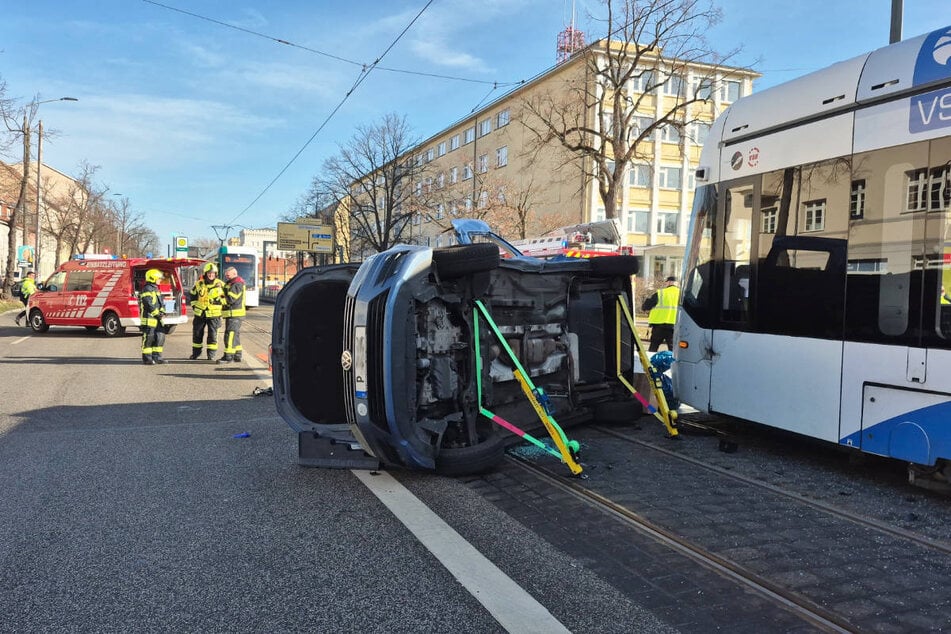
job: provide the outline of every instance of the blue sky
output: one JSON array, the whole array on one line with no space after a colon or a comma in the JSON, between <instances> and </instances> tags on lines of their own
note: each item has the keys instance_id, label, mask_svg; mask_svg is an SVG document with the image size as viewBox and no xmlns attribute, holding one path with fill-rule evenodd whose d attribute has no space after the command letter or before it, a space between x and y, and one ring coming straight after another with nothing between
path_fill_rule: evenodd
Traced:
<instances>
[{"instance_id":1,"label":"blue sky","mask_svg":"<svg viewBox=\"0 0 951 634\"><path fill-rule=\"evenodd\" d=\"M529 79L554 64L556 35L569 20L571 0L435 0L383 59L380 66L414 73L374 70L321 129L359 75L359 66L340 59L369 64L382 54L425 5L427 0L274 0L270 2L162 0L163 4L246 30L234 29L141 0L34 0L4 3L0 28L0 74L7 83L7 97L51 99L70 95L80 101L42 104L39 118L58 135L44 142L44 163L73 175L82 160L99 167L98 180L114 193L122 193L166 243L173 234L214 238L213 225L272 226L293 207L325 160L350 139L357 126L377 123L385 113L404 114L420 139L432 135L505 91L492 86ZM888 44L891 0L787 0L782 3L723 0L724 21L709 36L719 51L743 46L736 65L749 65L764 75L755 88L761 89ZM951 24L949 0L904 0L904 37L909 37ZM577 27L598 38L585 15L601 6L596 0L575 0ZM265 193L264 189L300 151L299 156ZM291 42L291 47L246 31Z\"/></svg>"}]
</instances>

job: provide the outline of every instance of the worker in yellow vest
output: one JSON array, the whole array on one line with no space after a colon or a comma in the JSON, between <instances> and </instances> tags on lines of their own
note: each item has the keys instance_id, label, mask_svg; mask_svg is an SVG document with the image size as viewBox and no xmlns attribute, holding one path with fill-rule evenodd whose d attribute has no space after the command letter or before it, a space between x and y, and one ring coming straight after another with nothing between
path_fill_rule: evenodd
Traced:
<instances>
[{"instance_id":1,"label":"worker in yellow vest","mask_svg":"<svg viewBox=\"0 0 951 634\"><path fill-rule=\"evenodd\" d=\"M225 304L222 314L225 320L224 353L217 363L229 363L233 361L238 362L242 361L243 349L240 340L240 330L242 321L246 314L246 284L233 266L224 270L225 280Z\"/></svg>"},{"instance_id":2,"label":"worker in yellow vest","mask_svg":"<svg viewBox=\"0 0 951 634\"><path fill-rule=\"evenodd\" d=\"M193 313L193 331L191 360L199 359L204 345L203 341L205 329L207 329L207 359L213 360L218 349L217 334L220 327L223 307L225 300L224 285L221 280L217 278L218 268L213 262L207 262L203 268L203 275L195 284L189 294L190 302Z\"/></svg>"},{"instance_id":3,"label":"worker in yellow vest","mask_svg":"<svg viewBox=\"0 0 951 634\"><path fill-rule=\"evenodd\" d=\"M659 350L660 343L665 343L668 350L673 350L673 333L680 293L680 289L676 285L677 280L675 276L666 277L666 285L647 298L642 305L642 311L649 311L648 322L651 330L650 337L649 351L653 352Z\"/></svg>"}]
</instances>

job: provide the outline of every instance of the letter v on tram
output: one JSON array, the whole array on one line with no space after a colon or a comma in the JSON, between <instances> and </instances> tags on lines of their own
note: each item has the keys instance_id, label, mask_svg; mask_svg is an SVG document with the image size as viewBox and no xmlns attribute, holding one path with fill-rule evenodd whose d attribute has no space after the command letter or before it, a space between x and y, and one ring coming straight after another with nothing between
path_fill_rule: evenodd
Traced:
<instances>
[{"instance_id":1,"label":"letter v on tram","mask_svg":"<svg viewBox=\"0 0 951 634\"><path fill-rule=\"evenodd\" d=\"M698 409L737 417L908 462L912 482L942 489L951 478L951 104L951 26L876 50L736 101L716 121L701 154L676 336L675 388L680 399Z\"/></svg>"},{"instance_id":2,"label":"letter v on tram","mask_svg":"<svg viewBox=\"0 0 951 634\"><path fill-rule=\"evenodd\" d=\"M116 259L111 256L77 256L61 265L30 297L27 309L29 326L37 333L46 332L50 326L80 326L92 331L102 327L107 336L116 336L124 333L127 327L140 327L137 292L144 286L146 270L156 268L164 274L159 286L165 305L166 315L162 322L170 329L187 322L187 303L179 271L180 267L201 265L205 261L194 259L154 259L140 258Z\"/></svg>"}]
</instances>

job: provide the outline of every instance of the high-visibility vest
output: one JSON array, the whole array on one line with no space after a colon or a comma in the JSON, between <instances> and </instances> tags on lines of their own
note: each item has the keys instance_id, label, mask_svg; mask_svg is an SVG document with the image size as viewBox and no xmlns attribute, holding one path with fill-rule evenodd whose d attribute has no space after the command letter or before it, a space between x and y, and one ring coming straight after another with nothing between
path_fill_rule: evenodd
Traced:
<instances>
[{"instance_id":1,"label":"high-visibility vest","mask_svg":"<svg viewBox=\"0 0 951 634\"><path fill-rule=\"evenodd\" d=\"M237 277L225 283L226 303L222 313L222 317L229 318L244 317L246 314L246 289L245 284L242 278Z\"/></svg>"},{"instance_id":2,"label":"high-visibility vest","mask_svg":"<svg viewBox=\"0 0 951 634\"><path fill-rule=\"evenodd\" d=\"M677 307L679 300L680 289L676 286L671 285L658 290L656 293L658 300L657 305L649 311L648 319L649 324L668 324L673 325L676 320Z\"/></svg>"},{"instance_id":3,"label":"high-visibility vest","mask_svg":"<svg viewBox=\"0 0 951 634\"><path fill-rule=\"evenodd\" d=\"M195 284L191 291L191 305L196 316L211 318L220 317L222 313L222 307L224 303L224 284L217 278L209 283L203 276Z\"/></svg>"},{"instance_id":4,"label":"high-visibility vest","mask_svg":"<svg viewBox=\"0 0 951 634\"><path fill-rule=\"evenodd\" d=\"M29 296L36 292L36 284L34 278L27 277L21 282L20 292L23 299L26 300L30 297Z\"/></svg>"}]
</instances>

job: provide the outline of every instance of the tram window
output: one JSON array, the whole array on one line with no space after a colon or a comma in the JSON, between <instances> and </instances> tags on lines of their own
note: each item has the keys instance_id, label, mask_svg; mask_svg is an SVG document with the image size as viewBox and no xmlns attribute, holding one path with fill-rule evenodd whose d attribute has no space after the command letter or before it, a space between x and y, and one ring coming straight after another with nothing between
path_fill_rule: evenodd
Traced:
<instances>
[{"instance_id":1,"label":"tram window","mask_svg":"<svg viewBox=\"0 0 951 634\"><path fill-rule=\"evenodd\" d=\"M725 212L726 224L724 232L723 257L723 286L721 310L721 318L724 322L747 323L749 318L748 294L750 274L750 260L752 251L753 217L753 209L757 204L758 188L748 180L726 189Z\"/></svg>"}]
</instances>

